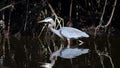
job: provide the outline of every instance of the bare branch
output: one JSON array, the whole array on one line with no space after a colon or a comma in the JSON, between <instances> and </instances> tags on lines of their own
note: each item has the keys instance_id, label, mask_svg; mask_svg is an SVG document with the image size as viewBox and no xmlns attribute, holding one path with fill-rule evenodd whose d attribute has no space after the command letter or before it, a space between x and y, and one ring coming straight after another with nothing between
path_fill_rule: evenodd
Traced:
<instances>
[{"instance_id":1,"label":"bare branch","mask_svg":"<svg viewBox=\"0 0 120 68\"><path fill-rule=\"evenodd\" d=\"M95 29L94 37L95 35L96 37L96 34L97 30L101 27L103 22L103 18L105 11L107 3L107 0L105 0L105 3L102 13L99 24Z\"/></svg>"},{"instance_id":2,"label":"bare branch","mask_svg":"<svg viewBox=\"0 0 120 68\"><path fill-rule=\"evenodd\" d=\"M13 6L13 4L9 4L11 5L8 5L0 9L0 11L4 10Z\"/></svg>"},{"instance_id":3,"label":"bare branch","mask_svg":"<svg viewBox=\"0 0 120 68\"><path fill-rule=\"evenodd\" d=\"M69 20L71 20L72 12L72 1L74 0L71 0L70 7L69 18Z\"/></svg>"},{"instance_id":4,"label":"bare branch","mask_svg":"<svg viewBox=\"0 0 120 68\"><path fill-rule=\"evenodd\" d=\"M105 25L101 27L106 27L110 25L111 21L112 20L115 9L117 1L118 0L115 0L113 7L112 13L111 14L111 18L110 16L109 20L106 25Z\"/></svg>"},{"instance_id":5,"label":"bare branch","mask_svg":"<svg viewBox=\"0 0 120 68\"><path fill-rule=\"evenodd\" d=\"M13 3L4 7L0 9L0 11L2 11L8 8L13 7L14 7L14 5L24 2L24 0L20 1L19 1L16 3L13 2Z\"/></svg>"}]
</instances>

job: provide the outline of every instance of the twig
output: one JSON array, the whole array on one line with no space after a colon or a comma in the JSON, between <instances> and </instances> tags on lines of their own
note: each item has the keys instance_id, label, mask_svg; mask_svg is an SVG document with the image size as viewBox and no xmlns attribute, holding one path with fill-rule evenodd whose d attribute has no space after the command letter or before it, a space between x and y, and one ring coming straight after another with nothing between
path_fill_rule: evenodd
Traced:
<instances>
[{"instance_id":1,"label":"twig","mask_svg":"<svg viewBox=\"0 0 120 68\"><path fill-rule=\"evenodd\" d=\"M71 20L72 12L72 1L74 0L71 0L70 8L69 17L70 15L69 20Z\"/></svg>"},{"instance_id":2,"label":"twig","mask_svg":"<svg viewBox=\"0 0 120 68\"><path fill-rule=\"evenodd\" d=\"M50 9L55 17L55 23L57 21L59 26L61 27L61 23L60 25L61 21L63 21L63 19L62 18L57 16L57 15L50 4L50 3L47 2ZM59 19L60 19L60 20L59 21ZM63 23L64 25L64 22Z\"/></svg>"},{"instance_id":3,"label":"twig","mask_svg":"<svg viewBox=\"0 0 120 68\"><path fill-rule=\"evenodd\" d=\"M27 4L26 2L27 6L26 4L26 15L24 27L24 32L26 29L26 28L28 21L28 17L29 5L29 0L26 0Z\"/></svg>"},{"instance_id":4,"label":"twig","mask_svg":"<svg viewBox=\"0 0 120 68\"><path fill-rule=\"evenodd\" d=\"M111 15L106 25L102 25L103 21L103 17L105 12L105 9L107 4L107 0L105 2L105 3L102 15L100 19L99 25L95 28L94 38L95 37L96 37L97 30L101 27L103 28L107 28L110 24L114 14L115 8L117 1L118 0L115 0L111 14Z\"/></svg>"},{"instance_id":5,"label":"twig","mask_svg":"<svg viewBox=\"0 0 120 68\"><path fill-rule=\"evenodd\" d=\"M103 18L105 11L107 3L107 0L105 0L105 5L104 5L102 13L99 24L95 29L94 37L96 37L97 30L100 28L103 22Z\"/></svg>"},{"instance_id":6,"label":"twig","mask_svg":"<svg viewBox=\"0 0 120 68\"><path fill-rule=\"evenodd\" d=\"M9 4L11 5L8 5L0 9L0 11L4 10L13 6L13 4Z\"/></svg>"},{"instance_id":7,"label":"twig","mask_svg":"<svg viewBox=\"0 0 120 68\"><path fill-rule=\"evenodd\" d=\"M98 49L97 51L97 44L95 42L94 40L94 42L95 50L98 55L100 58L100 62L103 68L105 68L103 61L103 56L101 55L101 51L100 53Z\"/></svg>"},{"instance_id":8,"label":"twig","mask_svg":"<svg viewBox=\"0 0 120 68\"><path fill-rule=\"evenodd\" d=\"M53 14L54 15L56 16L54 17L59 17L57 15L50 4L49 2L48 5Z\"/></svg>"},{"instance_id":9,"label":"twig","mask_svg":"<svg viewBox=\"0 0 120 68\"><path fill-rule=\"evenodd\" d=\"M115 0L112 11L111 15L109 19L109 20L106 25L105 25L101 27L106 27L110 25L111 21L112 20L115 9L117 1L118 0Z\"/></svg>"},{"instance_id":10,"label":"twig","mask_svg":"<svg viewBox=\"0 0 120 68\"><path fill-rule=\"evenodd\" d=\"M101 64L103 68L105 68L104 63L104 57L101 55L99 55Z\"/></svg>"},{"instance_id":11,"label":"twig","mask_svg":"<svg viewBox=\"0 0 120 68\"><path fill-rule=\"evenodd\" d=\"M13 3L4 7L0 9L0 11L2 11L8 8L12 7L17 4L24 2L24 0L20 1L16 2L18 3Z\"/></svg>"},{"instance_id":12,"label":"twig","mask_svg":"<svg viewBox=\"0 0 120 68\"><path fill-rule=\"evenodd\" d=\"M39 33L38 37L39 39L43 31L47 25L46 23L42 28L40 33Z\"/></svg>"},{"instance_id":13,"label":"twig","mask_svg":"<svg viewBox=\"0 0 120 68\"><path fill-rule=\"evenodd\" d=\"M112 68L115 68L113 61L106 48L105 47L105 51L101 52L98 50L97 51L97 46L95 42L94 41L95 50L99 57L100 57L100 61L103 68L105 68L104 61L104 57L105 57L109 58Z\"/></svg>"},{"instance_id":14,"label":"twig","mask_svg":"<svg viewBox=\"0 0 120 68\"><path fill-rule=\"evenodd\" d=\"M111 57L107 54L103 55L107 57L108 57L112 66L112 68L115 68L114 64Z\"/></svg>"}]
</instances>

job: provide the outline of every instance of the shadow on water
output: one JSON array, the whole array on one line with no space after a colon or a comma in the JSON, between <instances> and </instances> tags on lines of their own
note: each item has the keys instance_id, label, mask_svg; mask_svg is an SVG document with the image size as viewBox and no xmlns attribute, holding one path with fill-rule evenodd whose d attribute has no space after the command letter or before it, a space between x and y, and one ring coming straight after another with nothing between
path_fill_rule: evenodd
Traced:
<instances>
[{"instance_id":1,"label":"shadow on water","mask_svg":"<svg viewBox=\"0 0 120 68\"><path fill-rule=\"evenodd\" d=\"M57 37L49 36L47 33L48 37L44 38L39 38L41 39L36 38L26 37L21 37L20 39L14 38L16 37L11 37L8 39L0 39L0 68L45 68L43 67L50 68L87 68L116 68L120 67L119 62L120 64L120 58L118 54L120 50L119 51L119 47L120 37L118 36L110 36L109 38L105 36L102 36L98 37L95 39L91 37L87 39L82 39L84 42L84 44L80 46L77 45L79 44L73 41L72 42L71 48L66 48L66 44L65 41L62 40ZM67 50L69 51L64 51Z\"/></svg>"}]
</instances>

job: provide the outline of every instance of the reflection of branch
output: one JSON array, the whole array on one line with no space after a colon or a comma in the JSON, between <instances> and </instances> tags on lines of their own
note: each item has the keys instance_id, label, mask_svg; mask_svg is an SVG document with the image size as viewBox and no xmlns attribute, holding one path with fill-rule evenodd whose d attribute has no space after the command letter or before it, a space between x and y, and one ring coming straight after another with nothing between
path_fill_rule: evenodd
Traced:
<instances>
[{"instance_id":1,"label":"reflection of branch","mask_svg":"<svg viewBox=\"0 0 120 68\"><path fill-rule=\"evenodd\" d=\"M115 68L114 64L111 57L107 54L103 55L107 57L108 57L112 66L112 68Z\"/></svg>"},{"instance_id":2,"label":"reflection of branch","mask_svg":"<svg viewBox=\"0 0 120 68\"><path fill-rule=\"evenodd\" d=\"M104 58L101 54L103 53L101 52L97 49L97 45L96 44L94 40L94 42L95 50L99 57L100 57L100 61L103 68L105 68L103 61L104 61L103 58Z\"/></svg>"},{"instance_id":3,"label":"reflection of branch","mask_svg":"<svg viewBox=\"0 0 120 68\"><path fill-rule=\"evenodd\" d=\"M3 42L2 46L3 52L3 56L5 59L5 48L6 38L3 38Z\"/></svg>"},{"instance_id":4,"label":"reflection of branch","mask_svg":"<svg viewBox=\"0 0 120 68\"><path fill-rule=\"evenodd\" d=\"M46 49L44 43L43 45L43 41L39 38L37 39L39 40L41 47L42 45L42 48ZM52 51L49 46L47 47L50 54L52 53Z\"/></svg>"},{"instance_id":5,"label":"reflection of branch","mask_svg":"<svg viewBox=\"0 0 120 68\"><path fill-rule=\"evenodd\" d=\"M111 57L108 52L107 48L104 49L104 51L99 51L97 48L97 46L95 42L94 41L95 50L99 57L100 57L100 61L103 68L105 68L104 63L104 57L105 57L109 58L112 68L115 68L114 64Z\"/></svg>"},{"instance_id":6,"label":"reflection of branch","mask_svg":"<svg viewBox=\"0 0 120 68\"><path fill-rule=\"evenodd\" d=\"M11 19L13 8L13 6L10 10L8 20L7 33L6 34L7 36L5 37L8 37L10 33L11 23Z\"/></svg>"},{"instance_id":7,"label":"reflection of branch","mask_svg":"<svg viewBox=\"0 0 120 68\"><path fill-rule=\"evenodd\" d=\"M103 63L103 59L104 57L103 56L107 57L108 58L109 58L112 68L115 68L114 64L112 60L111 55L110 57L108 53L103 53L105 52L99 54L101 55L98 56L102 57L102 59L101 57L102 65L105 65ZM104 67L103 66L103 68L104 68Z\"/></svg>"},{"instance_id":8,"label":"reflection of branch","mask_svg":"<svg viewBox=\"0 0 120 68\"><path fill-rule=\"evenodd\" d=\"M103 68L105 68L104 63L104 57L101 55L99 55L101 64Z\"/></svg>"}]
</instances>

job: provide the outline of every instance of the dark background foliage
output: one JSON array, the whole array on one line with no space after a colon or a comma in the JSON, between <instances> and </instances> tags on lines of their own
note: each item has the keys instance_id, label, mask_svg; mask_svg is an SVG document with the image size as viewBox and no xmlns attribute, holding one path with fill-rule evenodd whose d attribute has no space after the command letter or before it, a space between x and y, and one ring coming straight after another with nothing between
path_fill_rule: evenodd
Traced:
<instances>
[{"instance_id":1,"label":"dark background foliage","mask_svg":"<svg viewBox=\"0 0 120 68\"><path fill-rule=\"evenodd\" d=\"M34 33L39 33L42 27L43 26L36 23L39 19L42 19L49 16L51 17L52 15L52 13L48 5L46 0L20 0L22 1L14 0L1 0L0 4L0 8L6 7L8 5L13 4L14 7L10 7L5 9L1 11L0 12L0 19L5 21L6 28L4 29L8 30L8 23L10 20L10 34L14 34L19 32L24 35L32 35ZM105 2L105 0L73 0L72 3L72 7L71 20L73 24L73 27L80 28L78 29L82 28L91 27L92 25L97 26L99 23L100 19L103 9ZM49 2L52 6L57 15L63 18L66 24L70 19L69 15L70 9L71 0L48 0L48 4ZM119 0L118 0L114 14L113 18L111 22L110 28L114 28L115 32L115 33L119 33L120 25L120 16L119 18L120 12L120 7ZM109 19L111 14L112 8L113 10L113 5L115 0L111 0L107 2L107 4L103 20L103 25L105 25ZM47 10L47 12L45 15L45 11ZM3 17L4 14L4 18Z\"/></svg>"}]
</instances>

